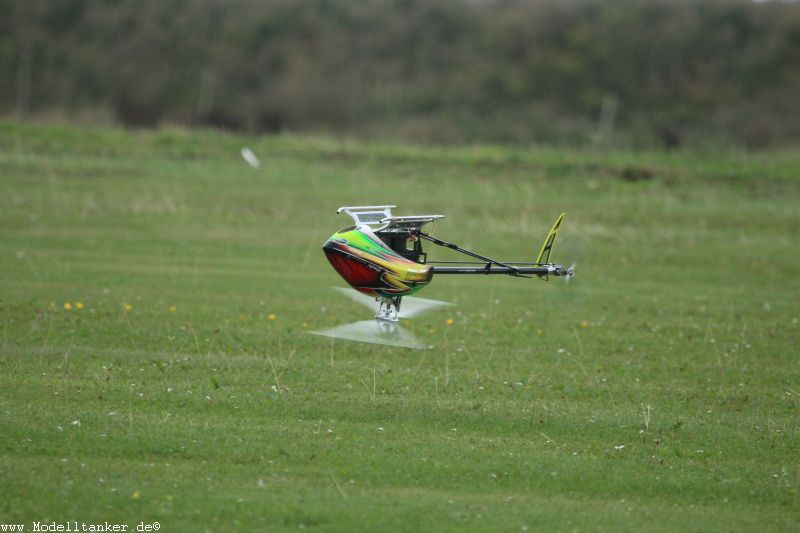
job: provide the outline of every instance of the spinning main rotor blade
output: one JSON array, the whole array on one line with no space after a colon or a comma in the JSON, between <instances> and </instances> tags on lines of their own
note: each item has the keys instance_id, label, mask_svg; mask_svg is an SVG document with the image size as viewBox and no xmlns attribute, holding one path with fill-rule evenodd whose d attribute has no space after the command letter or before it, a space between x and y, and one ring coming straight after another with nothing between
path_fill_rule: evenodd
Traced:
<instances>
[{"instance_id":1,"label":"spinning main rotor blade","mask_svg":"<svg viewBox=\"0 0 800 533\"><path fill-rule=\"evenodd\" d=\"M408 348L423 349L427 347L424 343L420 342L415 336L406 330L399 323L372 319L334 327L329 329L312 331L311 334L347 340Z\"/></svg>"},{"instance_id":2,"label":"spinning main rotor blade","mask_svg":"<svg viewBox=\"0 0 800 533\"><path fill-rule=\"evenodd\" d=\"M407 296L403 296L398 317L406 319L415 317L430 311L444 307L448 307L454 305L448 302L420 298ZM373 313L377 313L380 303L371 297L352 289L337 287L332 288L353 301L362 305L370 309Z\"/></svg>"}]
</instances>

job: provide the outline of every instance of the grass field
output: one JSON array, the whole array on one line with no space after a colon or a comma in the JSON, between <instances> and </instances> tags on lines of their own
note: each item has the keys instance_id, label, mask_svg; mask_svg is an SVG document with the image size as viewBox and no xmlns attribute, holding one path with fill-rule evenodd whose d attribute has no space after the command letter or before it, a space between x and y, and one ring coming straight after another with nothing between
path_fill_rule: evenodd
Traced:
<instances>
[{"instance_id":1,"label":"grass field","mask_svg":"<svg viewBox=\"0 0 800 533\"><path fill-rule=\"evenodd\" d=\"M431 149L296 137L252 138L175 130L142 133L0 122L0 524L106 522L135 525L158 521L162 532L252 530L424 530L798 531L800 522L800 365L797 358L800 339L800 157L796 153L643 153L478 147ZM398 203L397 213L446 213L433 234L498 258L532 261L552 221L562 210L568 213L552 259L579 263L573 284L493 277L440 277L419 296L453 301L458 307L414 320L409 327L434 348L422 352L304 335L309 330L369 318L368 312L328 289L343 283L324 258L320 245L350 220L334 214L339 205ZM254 171L238 155L248 145L264 162ZM456 258L430 248L430 257Z\"/></svg>"}]
</instances>

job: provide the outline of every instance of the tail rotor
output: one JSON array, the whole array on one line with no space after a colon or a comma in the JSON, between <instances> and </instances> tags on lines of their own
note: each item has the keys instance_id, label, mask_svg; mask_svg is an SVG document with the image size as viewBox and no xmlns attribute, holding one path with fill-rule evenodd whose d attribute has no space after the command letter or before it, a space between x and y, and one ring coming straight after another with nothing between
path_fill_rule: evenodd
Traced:
<instances>
[{"instance_id":1,"label":"tail rotor","mask_svg":"<svg viewBox=\"0 0 800 533\"><path fill-rule=\"evenodd\" d=\"M569 267L567 269L564 278L566 284L569 284L571 280L574 275L574 273L576 266L576 262L573 261Z\"/></svg>"}]
</instances>

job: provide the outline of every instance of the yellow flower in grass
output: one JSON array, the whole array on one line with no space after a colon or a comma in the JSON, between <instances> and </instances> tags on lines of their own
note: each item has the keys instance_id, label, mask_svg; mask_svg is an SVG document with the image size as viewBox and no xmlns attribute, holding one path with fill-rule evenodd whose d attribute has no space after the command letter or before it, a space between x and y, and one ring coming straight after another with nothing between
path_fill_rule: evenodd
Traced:
<instances>
[{"instance_id":1,"label":"yellow flower in grass","mask_svg":"<svg viewBox=\"0 0 800 533\"><path fill-rule=\"evenodd\" d=\"M67 302L63 304L64 309L67 310L71 310L73 306L72 305L71 303Z\"/></svg>"},{"instance_id":2,"label":"yellow flower in grass","mask_svg":"<svg viewBox=\"0 0 800 533\"><path fill-rule=\"evenodd\" d=\"M277 319L277 315L274 313L270 313L269 315L268 313L267 319L271 321Z\"/></svg>"},{"instance_id":3,"label":"yellow flower in grass","mask_svg":"<svg viewBox=\"0 0 800 533\"><path fill-rule=\"evenodd\" d=\"M136 490L132 493L131 497L132 499L137 500L141 497L141 495L140 491Z\"/></svg>"},{"instance_id":4,"label":"yellow flower in grass","mask_svg":"<svg viewBox=\"0 0 800 533\"><path fill-rule=\"evenodd\" d=\"M589 327L589 323L585 320L582 320L579 324L580 327L583 328L587 328Z\"/></svg>"},{"instance_id":5,"label":"yellow flower in grass","mask_svg":"<svg viewBox=\"0 0 800 533\"><path fill-rule=\"evenodd\" d=\"M455 321L451 318L449 318L446 320L446 324L449 325L453 325Z\"/></svg>"},{"instance_id":6,"label":"yellow flower in grass","mask_svg":"<svg viewBox=\"0 0 800 533\"><path fill-rule=\"evenodd\" d=\"M126 312L130 311L133 309L133 305L128 303L123 303L123 307Z\"/></svg>"},{"instance_id":7,"label":"yellow flower in grass","mask_svg":"<svg viewBox=\"0 0 800 533\"><path fill-rule=\"evenodd\" d=\"M177 306L173 305L172 305L168 308L169 310L169 311L173 313L177 312Z\"/></svg>"},{"instance_id":8,"label":"yellow flower in grass","mask_svg":"<svg viewBox=\"0 0 800 533\"><path fill-rule=\"evenodd\" d=\"M84 304L81 302L76 302L75 304L75 308L79 310L83 309L84 308Z\"/></svg>"}]
</instances>

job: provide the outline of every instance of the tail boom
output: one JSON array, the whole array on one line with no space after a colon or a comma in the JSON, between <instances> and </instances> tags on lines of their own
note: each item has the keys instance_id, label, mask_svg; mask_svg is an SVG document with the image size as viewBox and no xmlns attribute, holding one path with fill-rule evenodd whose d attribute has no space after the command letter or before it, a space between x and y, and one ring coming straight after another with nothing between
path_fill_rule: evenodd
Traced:
<instances>
[{"instance_id":1,"label":"tail boom","mask_svg":"<svg viewBox=\"0 0 800 533\"><path fill-rule=\"evenodd\" d=\"M549 264L507 267L494 264L488 264L483 267L447 267L433 266L434 275L470 274L487 275L506 275L517 276L521 275L545 277L550 276L572 276L572 269L556 264Z\"/></svg>"}]
</instances>

